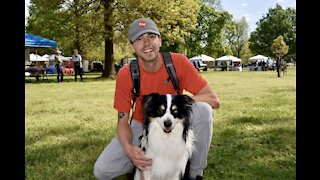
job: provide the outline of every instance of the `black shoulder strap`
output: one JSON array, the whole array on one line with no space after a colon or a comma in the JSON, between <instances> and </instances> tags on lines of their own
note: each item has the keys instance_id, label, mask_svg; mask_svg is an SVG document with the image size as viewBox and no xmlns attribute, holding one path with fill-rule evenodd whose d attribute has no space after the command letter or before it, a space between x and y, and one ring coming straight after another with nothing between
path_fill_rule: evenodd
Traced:
<instances>
[{"instance_id":1,"label":"black shoulder strap","mask_svg":"<svg viewBox=\"0 0 320 180\"><path fill-rule=\"evenodd\" d=\"M177 92L179 95L179 89L180 91L179 84L179 79L177 77L174 65L173 64L171 54L168 52L161 52L162 55L164 60L166 69L168 73L170 79L174 87L174 88Z\"/></svg>"},{"instance_id":2,"label":"black shoulder strap","mask_svg":"<svg viewBox=\"0 0 320 180\"><path fill-rule=\"evenodd\" d=\"M138 59L134 59L130 61L130 69L132 81L132 91L133 95L131 112L130 123L131 124L133 116L133 113L135 105L136 97L137 99L140 95L140 75L138 63Z\"/></svg>"},{"instance_id":3,"label":"black shoulder strap","mask_svg":"<svg viewBox=\"0 0 320 180\"><path fill-rule=\"evenodd\" d=\"M130 70L131 74L132 82L133 89L132 89L134 97L139 97L140 95L140 76L138 63L138 59L133 59L132 61L131 59L130 66Z\"/></svg>"}]
</instances>

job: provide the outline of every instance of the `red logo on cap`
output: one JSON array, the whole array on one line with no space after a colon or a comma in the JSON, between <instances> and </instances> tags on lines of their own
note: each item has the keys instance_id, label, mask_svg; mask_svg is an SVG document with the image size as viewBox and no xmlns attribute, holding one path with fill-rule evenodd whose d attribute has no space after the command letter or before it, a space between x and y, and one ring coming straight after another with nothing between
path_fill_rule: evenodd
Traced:
<instances>
[{"instance_id":1,"label":"red logo on cap","mask_svg":"<svg viewBox=\"0 0 320 180\"><path fill-rule=\"evenodd\" d=\"M145 27L146 23L144 22L139 22L139 27Z\"/></svg>"}]
</instances>

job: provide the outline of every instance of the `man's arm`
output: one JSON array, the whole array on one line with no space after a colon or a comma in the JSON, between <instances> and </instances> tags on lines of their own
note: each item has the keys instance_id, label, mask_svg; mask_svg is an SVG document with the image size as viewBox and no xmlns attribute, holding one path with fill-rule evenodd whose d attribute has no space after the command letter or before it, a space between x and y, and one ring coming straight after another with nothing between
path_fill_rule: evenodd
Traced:
<instances>
[{"instance_id":1,"label":"man's arm","mask_svg":"<svg viewBox=\"0 0 320 180\"><path fill-rule=\"evenodd\" d=\"M151 166L151 160L146 159L144 156L144 151L140 148L136 146L132 145L132 133L128 123L129 118L129 114L127 113L122 112L118 112L118 117L117 132L118 138L123 147L125 152L128 157L133 163L136 166L141 170L145 170L145 167L150 166Z\"/></svg>"},{"instance_id":2,"label":"man's arm","mask_svg":"<svg viewBox=\"0 0 320 180\"><path fill-rule=\"evenodd\" d=\"M209 85L208 84L202 88L199 92L192 97L195 101L199 101L206 102L214 108L216 109L219 108L220 104L220 99L217 94L213 91Z\"/></svg>"}]
</instances>

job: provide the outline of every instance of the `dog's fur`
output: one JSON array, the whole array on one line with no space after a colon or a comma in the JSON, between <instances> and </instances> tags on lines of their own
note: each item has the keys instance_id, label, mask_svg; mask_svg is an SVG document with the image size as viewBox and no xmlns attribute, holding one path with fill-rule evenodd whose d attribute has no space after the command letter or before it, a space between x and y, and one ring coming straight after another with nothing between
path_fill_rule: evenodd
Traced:
<instances>
[{"instance_id":1,"label":"dog's fur","mask_svg":"<svg viewBox=\"0 0 320 180\"><path fill-rule=\"evenodd\" d=\"M186 169L187 163L194 150L194 144L195 136L189 122L189 118L191 113L191 106L194 101L192 98L186 95L161 95L156 93L152 93L143 97L142 105L144 116L143 134L141 141L141 148L145 150L145 157L152 159L152 164L151 169L143 172L137 169L134 177L135 180L145 179L143 180L178 180L183 178Z\"/></svg>"}]
</instances>

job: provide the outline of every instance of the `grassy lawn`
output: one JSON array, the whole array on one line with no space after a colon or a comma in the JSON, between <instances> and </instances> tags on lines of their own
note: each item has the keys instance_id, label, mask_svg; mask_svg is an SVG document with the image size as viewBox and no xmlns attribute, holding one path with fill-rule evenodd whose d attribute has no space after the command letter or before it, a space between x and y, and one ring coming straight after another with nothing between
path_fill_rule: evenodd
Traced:
<instances>
[{"instance_id":1,"label":"grassy lawn","mask_svg":"<svg viewBox=\"0 0 320 180\"><path fill-rule=\"evenodd\" d=\"M214 122L213 135L208 160L208 165L205 171L204 179L231 179L258 180L262 179L283 180L296 180L296 72L295 67L290 67L286 77L278 78L276 71L256 72L226 72L216 71L200 72L221 98L221 107L214 111ZM104 80L97 78L100 74L86 74L83 82L74 82L74 76L65 76L65 83L55 83L57 76L49 76L49 80L35 82L35 78L27 79L25 85L25 145L26 179L77 179L94 180L93 171L93 165L99 155L114 136L117 121L116 112L113 108L113 103L115 80L110 79Z\"/></svg>"}]
</instances>

